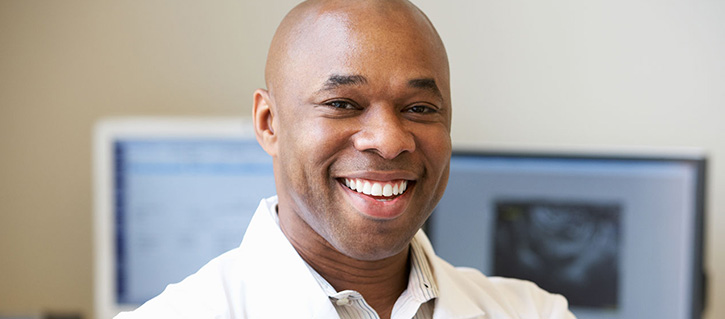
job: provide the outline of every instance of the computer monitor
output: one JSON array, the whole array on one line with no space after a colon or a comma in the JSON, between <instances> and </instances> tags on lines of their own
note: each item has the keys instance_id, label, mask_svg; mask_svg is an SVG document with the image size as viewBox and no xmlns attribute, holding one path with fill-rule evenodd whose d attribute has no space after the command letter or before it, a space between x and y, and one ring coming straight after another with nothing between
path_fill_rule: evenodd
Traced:
<instances>
[{"instance_id":1,"label":"computer monitor","mask_svg":"<svg viewBox=\"0 0 725 319\"><path fill-rule=\"evenodd\" d=\"M573 313L580 319L630 319L653 318L700 319L703 307L703 217L705 189L705 157L697 152L659 152L563 151L469 150L455 151L451 161L450 176L446 192L427 224L428 233L437 254L455 265L477 268L486 275L512 277L530 280L547 290L567 296Z\"/></svg>"},{"instance_id":2,"label":"computer monitor","mask_svg":"<svg viewBox=\"0 0 725 319\"><path fill-rule=\"evenodd\" d=\"M96 318L110 318L121 311L133 309L161 292L168 284L178 282L196 271L212 258L239 245L249 222L261 199L275 194L271 157L263 151L256 141L250 120L238 118L177 119L147 118L106 119L98 123L95 133L94 159L95 169L95 298Z\"/></svg>"}]
</instances>

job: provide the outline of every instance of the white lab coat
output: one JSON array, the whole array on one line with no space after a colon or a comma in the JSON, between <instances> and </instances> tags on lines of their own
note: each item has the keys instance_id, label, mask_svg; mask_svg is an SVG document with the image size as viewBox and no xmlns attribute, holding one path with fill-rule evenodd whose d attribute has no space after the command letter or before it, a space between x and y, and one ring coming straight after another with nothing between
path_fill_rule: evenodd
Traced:
<instances>
[{"instance_id":1,"label":"white lab coat","mask_svg":"<svg viewBox=\"0 0 725 319\"><path fill-rule=\"evenodd\" d=\"M179 283L170 285L158 296L143 305L133 312L119 314L115 319L151 318L228 319L265 318L339 318L329 298L323 291L306 264L280 230L275 213L277 197L262 200L247 230L240 246L212 260L197 272ZM434 319L465 318L507 319L570 319L575 317L569 312L565 298L545 292L532 283L515 279L489 278L471 268L455 268L434 254L431 244L423 232L419 231L414 238L423 246L430 263L438 288L439 296L435 302Z\"/></svg>"}]
</instances>

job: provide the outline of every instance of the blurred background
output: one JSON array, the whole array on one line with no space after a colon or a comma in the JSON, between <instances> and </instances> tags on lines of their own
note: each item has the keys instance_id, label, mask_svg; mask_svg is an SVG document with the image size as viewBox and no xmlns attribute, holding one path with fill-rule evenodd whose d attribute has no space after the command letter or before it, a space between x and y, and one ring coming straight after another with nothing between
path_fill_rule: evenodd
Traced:
<instances>
[{"instance_id":1,"label":"blurred background","mask_svg":"<svg viewBox=\"0 0 725 319\"><path fill-rule=\"evenodd\" d=\"M0 315L33 315L45 312L80 313L89 319L93 314L92 169L92 127L99 118L123 115L186 116L245 116L251 113L252 90L264 86L263 71L267 48L277 24L298 1L210 1L162 0L89 1L0 0ZM710 156L706 224L706 267L710 275L706 319L725 318L725 285L725 67L725 2L700 0L651 1L647 0L615 1L456 1L419 0L415 2L433 20L447 47L451 65L454 111L452 136L455 143L480 142L507 145L533 145L579 147L602 146L683 146L704 148Z\"/></svg>"}]
</instances>

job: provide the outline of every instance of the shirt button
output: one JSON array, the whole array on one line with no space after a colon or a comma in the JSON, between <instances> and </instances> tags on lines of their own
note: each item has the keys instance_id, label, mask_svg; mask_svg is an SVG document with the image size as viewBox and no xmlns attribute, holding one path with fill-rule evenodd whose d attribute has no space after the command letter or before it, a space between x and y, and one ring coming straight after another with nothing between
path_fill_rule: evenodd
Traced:
<instances>
[{"instance_id":1,"label":"shirt button","mask_svg":"<svg viewBox=\"0 0 725 319\"><path fill-rule=\"evenodd\" d=\"M348 297L344 297L335 301L338 306L343 306L348 305L350 301L349 301Z\"/></svg>"}]
</instances>

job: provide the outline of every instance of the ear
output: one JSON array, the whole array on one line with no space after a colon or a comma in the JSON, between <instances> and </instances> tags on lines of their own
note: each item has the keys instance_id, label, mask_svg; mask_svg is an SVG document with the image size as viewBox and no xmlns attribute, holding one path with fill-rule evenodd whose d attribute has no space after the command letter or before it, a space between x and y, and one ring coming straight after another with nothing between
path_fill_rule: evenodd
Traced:
<instances>
[{"instance_id":1,"label":"ear","mask_svg":"<svg viewBox=\"0 0 725 319\"><path fill-rule=\"evenodd\" d=\"M253 123L257 140L258 142L267 153L273 157L276 157L277 153L277 135L275 134L276 122L275 111L268 91L263 89L256 89L253 96L254 101L253 110Z\"/></svg>"}]
</instances>

